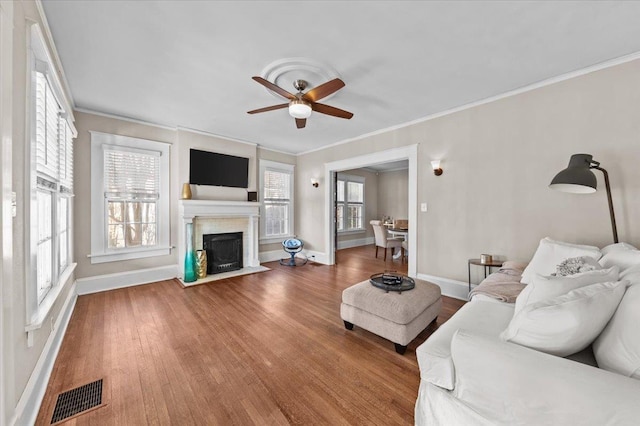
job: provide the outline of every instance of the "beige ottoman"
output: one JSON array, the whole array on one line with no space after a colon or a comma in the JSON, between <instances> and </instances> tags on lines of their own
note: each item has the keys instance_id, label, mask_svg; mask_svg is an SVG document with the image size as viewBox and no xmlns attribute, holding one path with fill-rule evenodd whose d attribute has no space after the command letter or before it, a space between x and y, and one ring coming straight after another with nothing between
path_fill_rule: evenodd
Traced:
<instances>
[{"instance_id":1,"label":"beige ottoman","mask_svg":"<svg viewBox=\"0 0 640 426\"><path fill-rule=\"evenodd\" d=\"M415 279L415 289L403 292L387 291L375 287L367 280L345 289L342 294L341 314L345 327L349 330L353 330L353 325L357 325L371 332L394 342L396 351L400 354L404 354L407 346L414 338L432 322L435 322L442 305L440 287L426 281Z\"/></svg>"}]
</instances>

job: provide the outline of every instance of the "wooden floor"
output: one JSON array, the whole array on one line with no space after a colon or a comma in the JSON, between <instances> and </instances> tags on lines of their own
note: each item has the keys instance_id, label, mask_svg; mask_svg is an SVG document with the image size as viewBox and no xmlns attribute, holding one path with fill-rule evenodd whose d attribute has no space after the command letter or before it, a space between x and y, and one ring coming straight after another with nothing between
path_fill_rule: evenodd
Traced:
<instances>
[{"instance_id":1,"label":"wooden floor","mask_svg":"<svg viewBox=\"0 0 640 426\"><path fill-rule=\"evenodd\" d=\"M375 246L340 250L336 267L311 263L295 268L266 263L271 271L227 279L185 289L173 280L79 297L53 370L37 421L38 425L49 425L58 393L104 377L106 405L69 420L64 425L222 425L351 424L378 425L413 424L413 412L419 381L415 350L436 328L431 325L410 344L405 355L396 354L393 344L356 326L353 331L345 331L339 312L341 290L387 268L406 273L406 266L388 257L387 263L374 258ZM439 324L446 320L465 303L445 297Z\"/></svg>"}]
</instances>

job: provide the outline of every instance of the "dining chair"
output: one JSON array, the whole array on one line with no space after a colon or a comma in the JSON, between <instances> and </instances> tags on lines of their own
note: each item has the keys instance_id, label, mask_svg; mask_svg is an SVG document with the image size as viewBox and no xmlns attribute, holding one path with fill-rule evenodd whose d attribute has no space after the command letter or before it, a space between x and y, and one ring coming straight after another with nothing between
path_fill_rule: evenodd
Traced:
<instances>
[{"instance_id":1,"label":"dining chair","mask_svg":"<svg viewBox=\"0 0 640 426\"><path fill-rule=\"evenodd\" d=\"M388 238L387 234L387 230L382 225L382 221L378 220L371 220L370 223L372 226L374 231L376 247L376 259L378 255L378 248L381 247L385 249L384 256L384 260L386 261L387 252L387 248L391 248L392 257L394 254L394 250L397 248L401 248L402 239Z\"/></svg>"}]
</instances>

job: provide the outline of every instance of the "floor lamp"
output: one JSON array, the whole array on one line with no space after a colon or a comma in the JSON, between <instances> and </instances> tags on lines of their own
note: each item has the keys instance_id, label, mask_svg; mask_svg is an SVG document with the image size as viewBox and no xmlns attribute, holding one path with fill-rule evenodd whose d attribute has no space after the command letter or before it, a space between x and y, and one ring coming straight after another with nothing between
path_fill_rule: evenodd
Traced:
<instances>
[{"instance_id":1,"label":"floor lamp","mask_svg":"<svg viewBox=\"0 0 640 426\"><path fill-rule=\"evenodd\" d=\"M596 169L601 171L604 175L605 185L613 234L614 242L618 243L618 237L614 211L613 207L609 180L607 171L600 167L600 163L593 160L592 155L586 154L575 154L571 156L568 167L557 174L550 183L549 187L563 192L584 194L595 192L597 187L597 179L591 169Z\"/></svg>"}]
</instances>

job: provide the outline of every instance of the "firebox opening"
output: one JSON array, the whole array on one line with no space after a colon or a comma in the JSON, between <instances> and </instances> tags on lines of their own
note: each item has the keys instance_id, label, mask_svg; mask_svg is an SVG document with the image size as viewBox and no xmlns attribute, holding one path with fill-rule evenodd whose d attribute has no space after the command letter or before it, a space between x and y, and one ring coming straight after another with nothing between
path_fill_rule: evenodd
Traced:
<instances>
[{"instance_id":1,"label":"firebox opening","mask_svg":"<svg viewBox=\"0 0 640 426\"><path fill-rule=\"evenodd\" d=\"M242 269L243 267L243 243L242 245L243 235L242 231L233 233L203 234L203 248L206 252L207 256L207 274L214 274Z\"/></svg>"}]
</instances>

